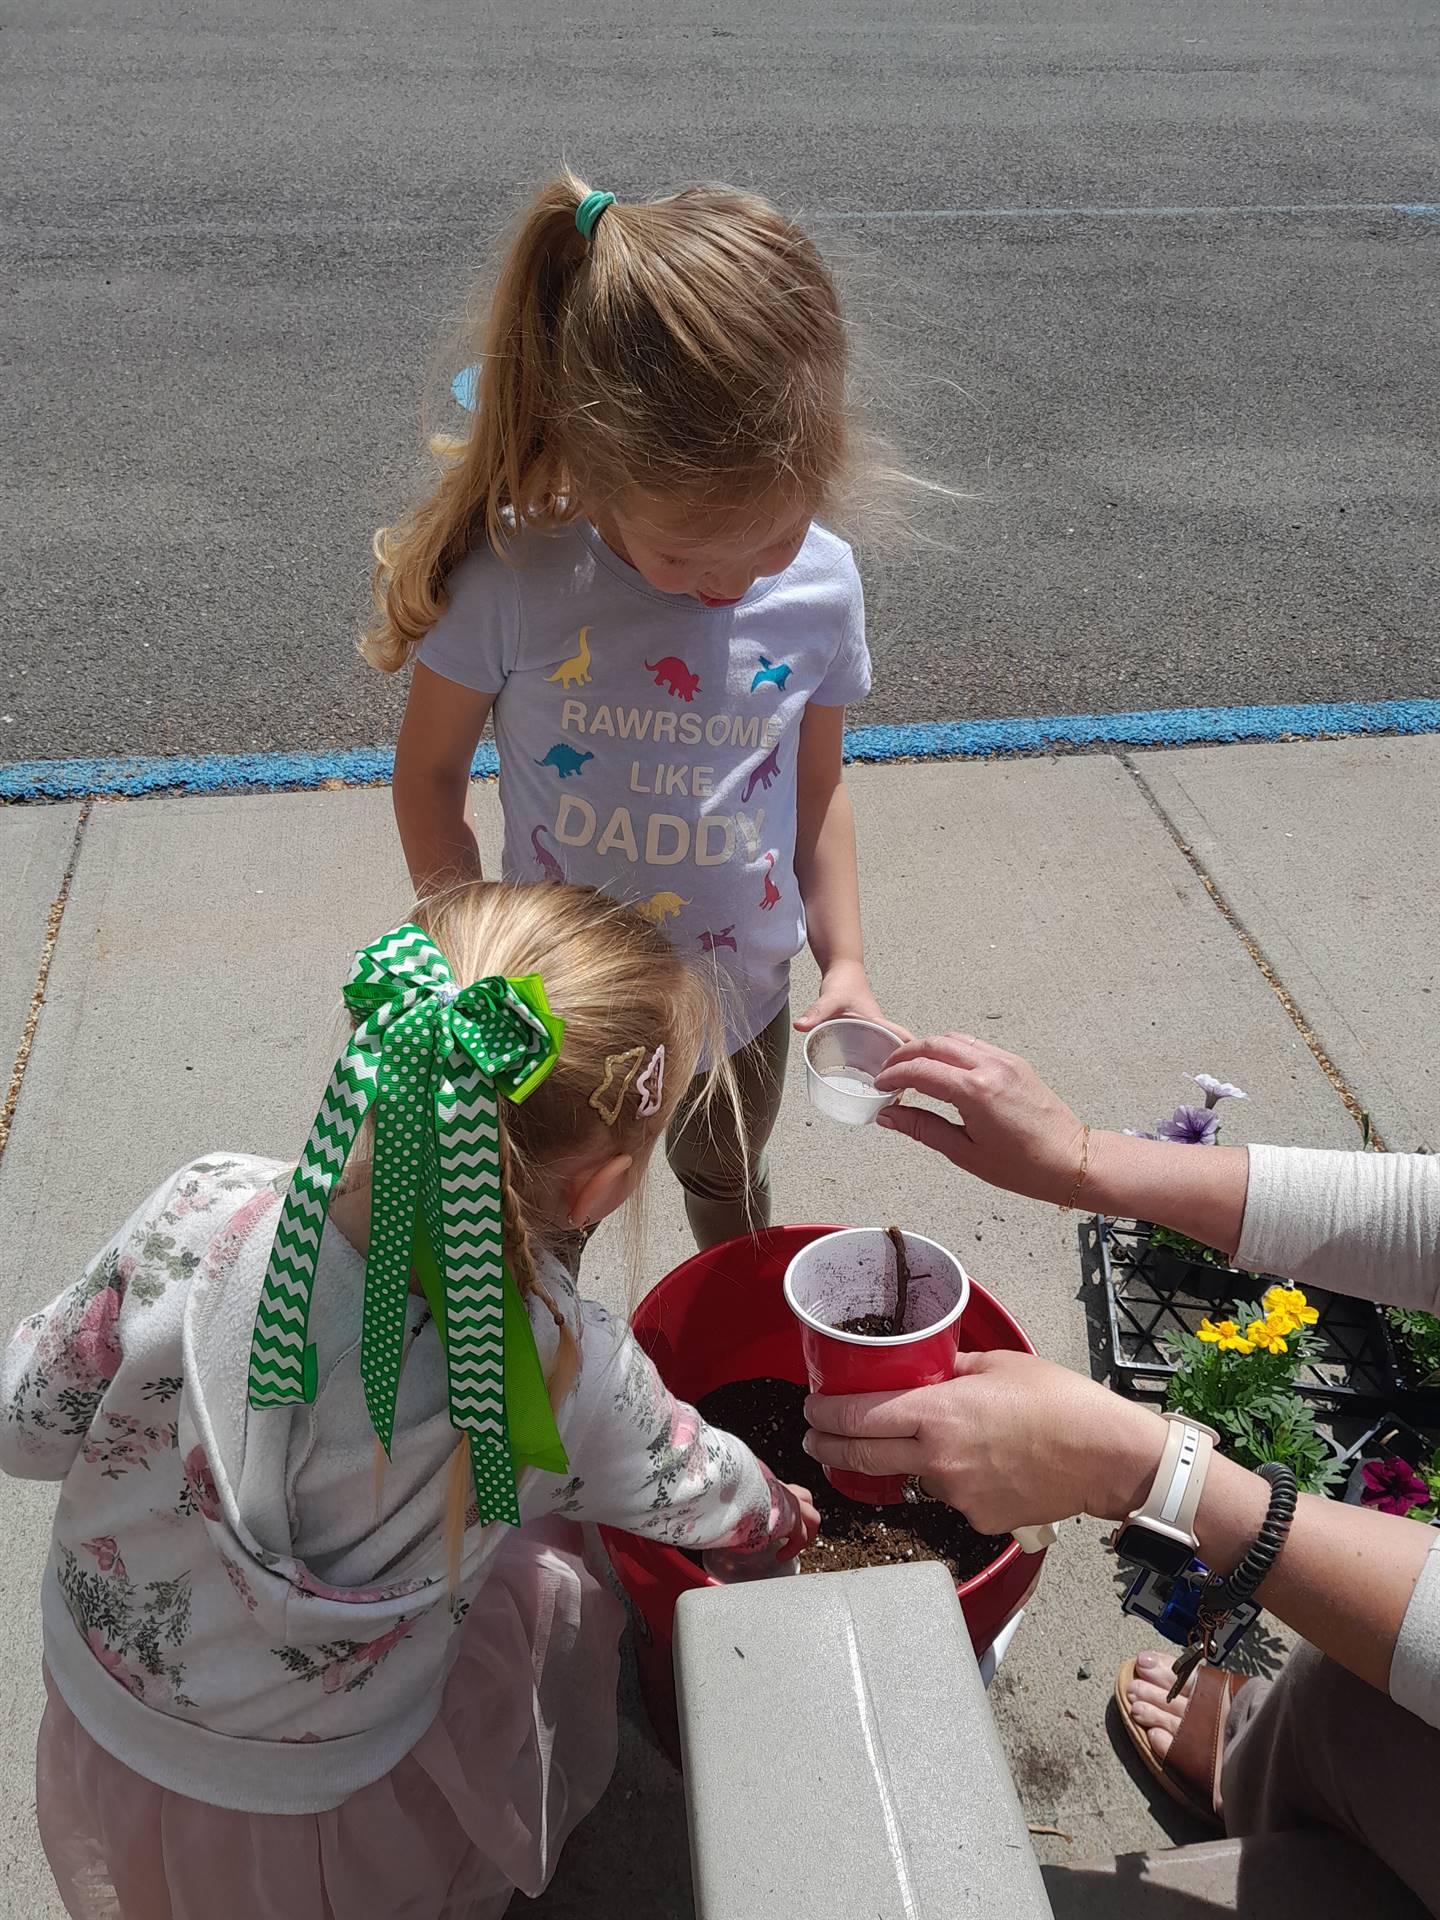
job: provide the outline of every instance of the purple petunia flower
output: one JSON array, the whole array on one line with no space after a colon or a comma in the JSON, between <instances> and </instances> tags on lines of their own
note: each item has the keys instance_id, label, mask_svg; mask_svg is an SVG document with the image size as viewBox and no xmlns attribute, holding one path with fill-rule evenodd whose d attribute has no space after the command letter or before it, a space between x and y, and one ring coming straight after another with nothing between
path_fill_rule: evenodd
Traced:
<instances>
[{"instance_id":1,"label":"purple petunia flower","mask_svg":"<svg viewBox=\"0 0 1440 1920\"><path fill-rule=\"evenodd\" d=\"M1203 1091L1206 1098L1205 1102L1207 1109L1213 1109L1220 1100L1227 1099L1243 1100L1249 1098L1244 1091L1231 1084L1222 1082L1207 1073L1186 1076Z\"/></svg>"},{"instance_id":2,"label":"purple petunia flower","mask_svg":"<svg viewBox=\"0 0 1440 1920\"><path fill-rule=\"evenodd\" d=\"M1363 1488L1360 1497L1360 1505L1403 1517L1415 1507L1426 1504L1431 1497L1429 1486L1403 1458L1396 1456L1388 1459L1365 1462L1362 1469Z\"/></svg>"},{"instance_id":3,"label":"purple petunia flower","mask_svg":"<svg viewBox=\"0 0 1440 1920\"><path fill-rule=\"evenodd\" d=\"M1207 1145L1216 1144L1219 1131L1219 1118L1207 1108L1182 1105L1175 1110L1171 1118L1157 1123L1155 1136L1159 1139L1188 1144Z\"/></svg>"}]
</instances>

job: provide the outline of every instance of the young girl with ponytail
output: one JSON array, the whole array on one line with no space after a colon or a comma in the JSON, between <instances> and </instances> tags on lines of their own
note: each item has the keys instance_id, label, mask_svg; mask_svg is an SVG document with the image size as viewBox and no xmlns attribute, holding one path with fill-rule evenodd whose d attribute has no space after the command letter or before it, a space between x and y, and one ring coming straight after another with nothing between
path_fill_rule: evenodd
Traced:
<instances>
[{"instance_id":1,"label":"young girl with ponytail","mask_svg":"<svg viewBox=\"0 0 1440 1920\"><path fill-rule=\"evenodd\" d=\"M396 1920L412 1914L478 1920L503 1913L515 1888L538 1895L568 1834L602 1794L613 1764L619 1603L586 1563L580 1522L601 1521L690 1547L801 1548L818 1523L806 1493L779 1485L745 1447L672 1399L623 1323L579 1295L551 1245L629 1198L720 1024L707 988L648 921L587 889L473 884L454 891L357 955L344 995L354 1024L297 1167L243 1153L213 1153L181 1169L140 1207L79 1280L16 1331L0 1374L0 1466L61 1485L42 1602L48 1702L38 1742L37 1801L42 1839L70 1915L138 1920Z\"/></svg>"},{"instance_id":2,"label":"young girl with ponytail","mask_svg":"<svg viewBox=\"0 0 1440 1920\"><path fill-rule=\"evenodd\" d=\"M397 820L416 887L480 874L467 805L473 752L492 713L499 751L507 879L588 883L633 904L691 958L704 957L723 987L739 1106L705 1125L694 1099L683 1103L668 1146L702 1247L769 1222L764 1149L777 1115L789 1043L789 964L807 938L822 975L820 993L796 1027L847 1014L885 1022L864 972L853 813L841 772L845 708L870 689L862 591L850 548L819 522L844 504L873 457L846 404L848 345L833 281L809 238L762 199L726 188L693 188L654 202L621 202L566 173L543 188L524 215L476 329L472 427L463 439L438 444L443 467L432 495L376 541L376 622L363 650L384 672L413 668L393 781Z\"/></svg>"}]
</instances>

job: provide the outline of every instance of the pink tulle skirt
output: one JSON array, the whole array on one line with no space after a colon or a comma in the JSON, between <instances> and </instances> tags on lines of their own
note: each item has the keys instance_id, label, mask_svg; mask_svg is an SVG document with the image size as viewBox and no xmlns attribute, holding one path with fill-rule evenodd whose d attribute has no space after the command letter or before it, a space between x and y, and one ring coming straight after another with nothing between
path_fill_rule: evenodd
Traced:
<instances>
[{"instance_id":1,"label":"pink tulle skirt","mask_svg":"<svg viewBox=\"0 0 1440 1920\"><path fill-rule=\"evenodd\" d=\"M538 1895L554 1871L564 1840L604 1793L614 1767L620 1604L586 1564L583 1537L574 1523L549 1520L511 1535L467 1617L439 1716L408 1755L388 1774L326 1813L297 1815L249 1814L221 1809L153 1785L94 1743L50 1684L37 1752L37 1805L42 1840L68 1913L81 1920L463 1920L503 1915L515 1889Z\"/></svg>"}]
</instances>

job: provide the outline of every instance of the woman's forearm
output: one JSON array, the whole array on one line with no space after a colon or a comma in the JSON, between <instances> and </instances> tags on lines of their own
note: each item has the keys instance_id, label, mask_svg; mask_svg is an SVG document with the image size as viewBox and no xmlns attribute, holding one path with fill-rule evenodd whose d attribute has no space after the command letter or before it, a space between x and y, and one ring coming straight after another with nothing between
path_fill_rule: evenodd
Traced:
<instances>
[{"instance_id":1,"label":"woman's forearm","mask_svg":"<svg viewBox=\"0 0 1440 1920\"><path fill-rule=\"evenodd\" d=\"M1088 1210L1117 1216L1126 1215L1161 1224L1231 1256L1240 1242L1248 1184L1248 1156L1246 1148L1206 1147L1141 1139L1118 1133L1101 1132L1090 1135L1088 1170L1081 1197Z\"/></svg>"},{"instance_id":2,"label":"woman's forearm","mask_svg":"<svg viewBox=\"0 0 1440 1920\"><path fill-rule=\"evenodd\" d=\"M1287 1540L1271 1573L1259 1588L1257 1599L1271 1613L1360 1678L1387 1693L1396 1640L1434 1536L1426 1525L1333 1500L1302 1494ZM1199 1556L1211 1569L1228 1574L1236 1568L1257 1537L1267 1511L1270 1488L1257 1475L1218 1454L1213 1457L1195 1524ZM1115 1461L1115 1474L1101 1519L1120 1521L1144 1501L1154 1475L1154 1460L1142 1447Z\"/></svg>"}]
</instances>

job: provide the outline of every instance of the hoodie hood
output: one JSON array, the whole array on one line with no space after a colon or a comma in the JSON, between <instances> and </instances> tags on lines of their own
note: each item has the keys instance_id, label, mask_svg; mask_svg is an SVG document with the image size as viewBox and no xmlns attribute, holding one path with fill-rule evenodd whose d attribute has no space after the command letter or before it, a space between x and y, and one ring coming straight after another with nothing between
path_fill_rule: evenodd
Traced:
<instances>
[{"instance_id":1,"label":"hoodie hood","mask_svg":"<svg viewBox=\"0 0 1440 1920\"><path fill-rule=\"evenodd\" d=\"M328 1224L321 1245L308 1335L317 1349L317 1399L281 1408L254 1409L248 1404L246 1356L284 1191L283 1178L255 1191L208 1248L186 1303L178 1441L188 1487L224 1563L244 1577L249 1610L280 1645L356 1642L355 1658L384 1652L418 1614L452 1598L442 1535L447 1467L458 1440L446 1410L443 1352L422 1298L413 1298L407 1316L407 1350L392 1458L384 1462L366 1412L357 1361L363 1300L364 1259ZM497 1529L468 1529L460 1578L467 1583L498 1545ZM369 1529L356 1528L356 1513L374 1515Z\"/></svg>"}]
</instances>

